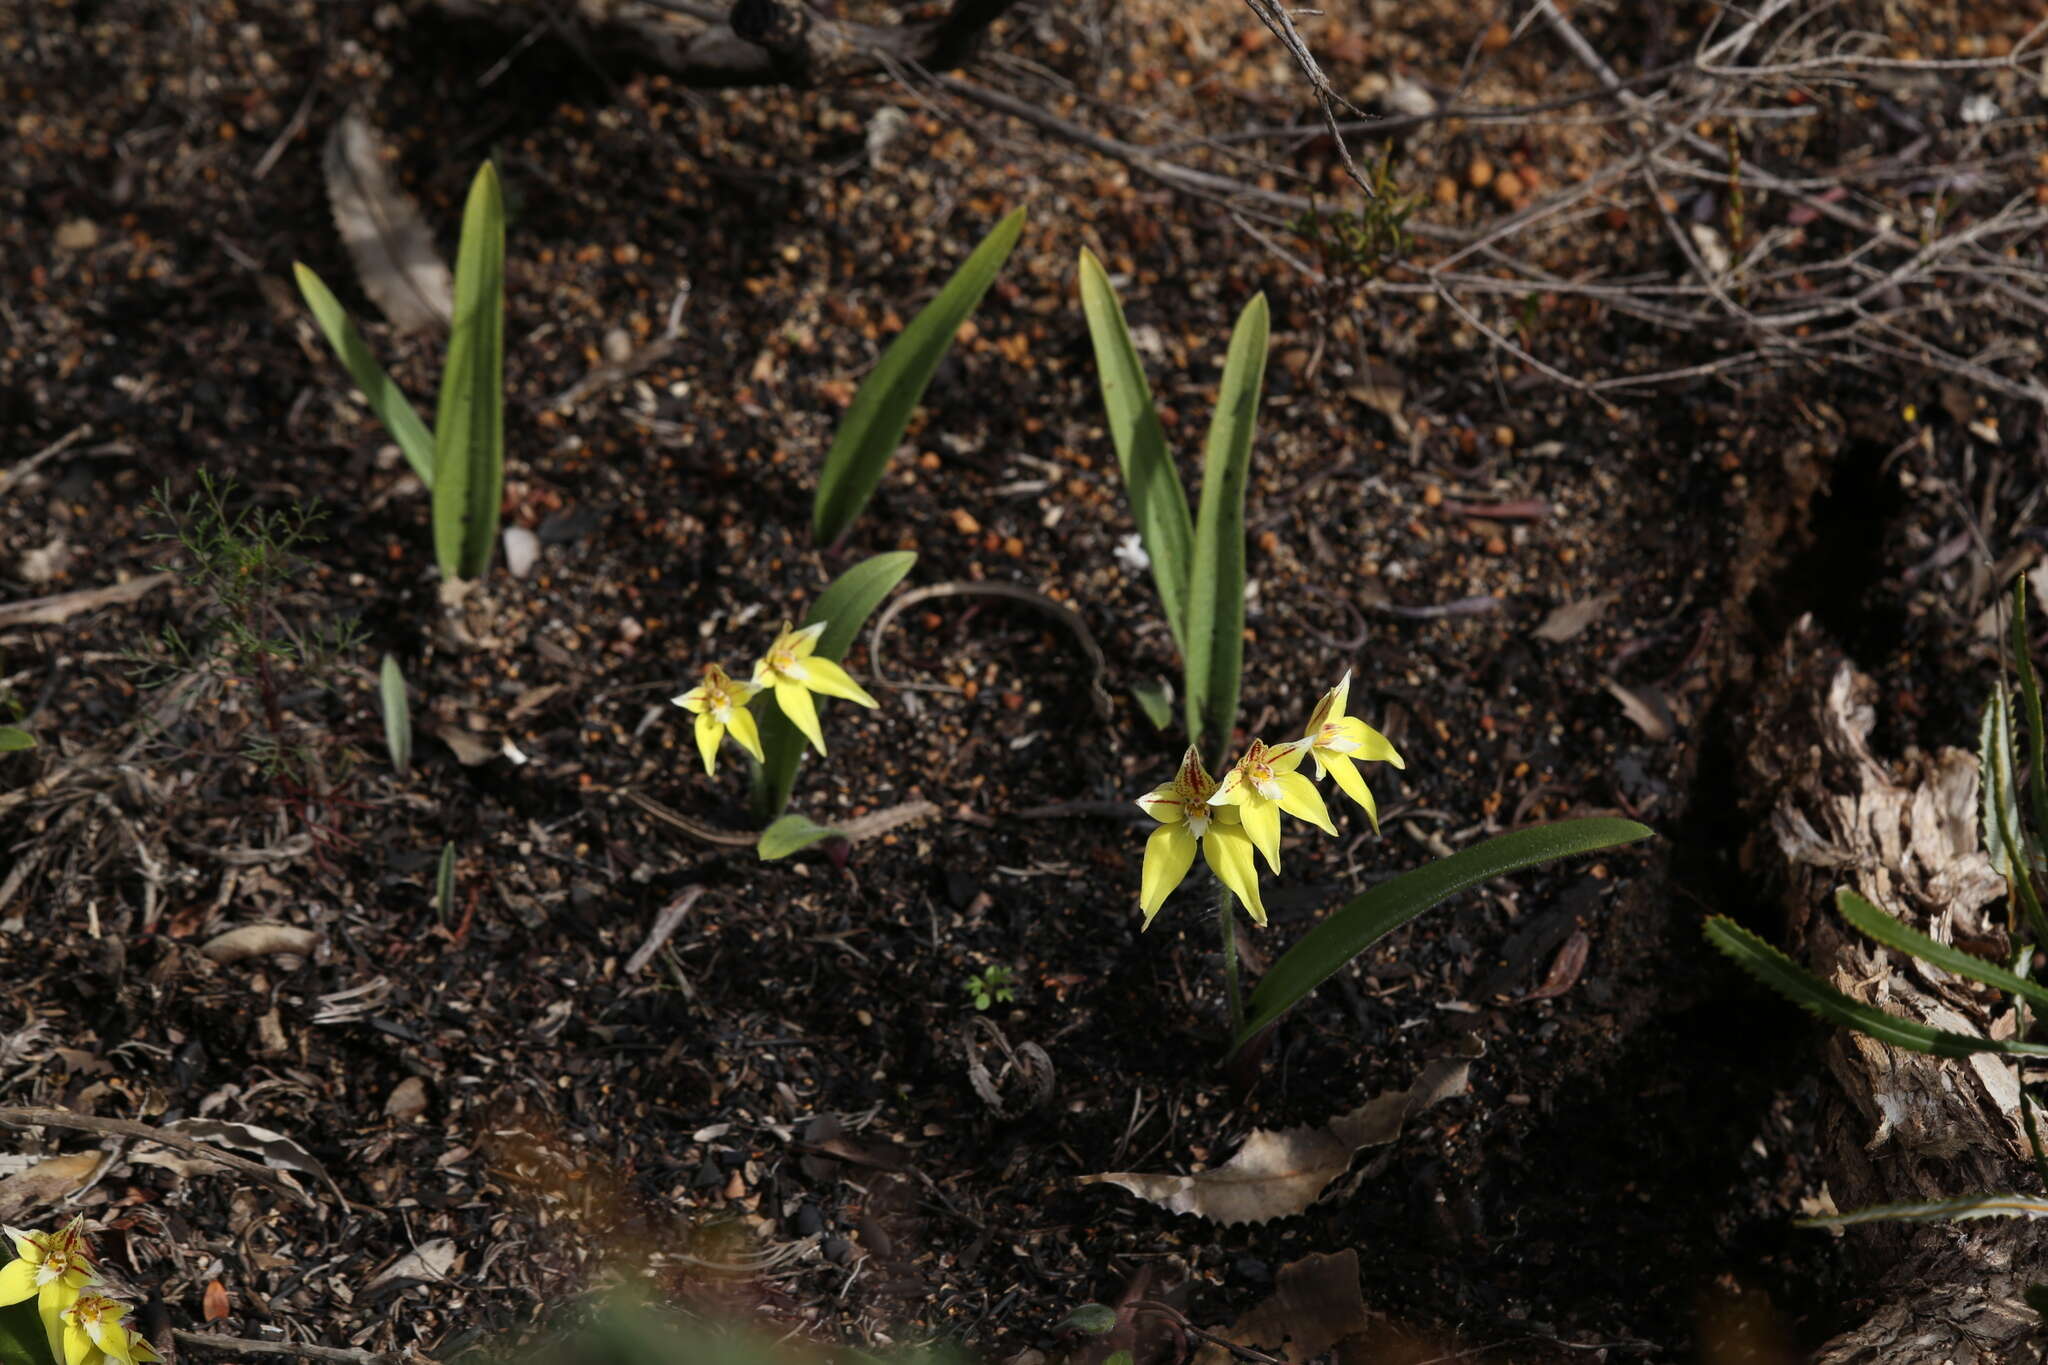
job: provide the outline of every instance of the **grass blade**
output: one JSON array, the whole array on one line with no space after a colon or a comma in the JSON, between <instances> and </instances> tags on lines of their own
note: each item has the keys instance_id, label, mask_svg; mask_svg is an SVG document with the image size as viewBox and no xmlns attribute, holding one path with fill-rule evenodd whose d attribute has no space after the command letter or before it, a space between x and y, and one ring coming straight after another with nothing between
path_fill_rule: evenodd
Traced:
<instances>
[{"instance_id":1,"label":"grass blade","mask_svg":"<svg viewBox=\"0 0 2048 1365\"><path fill-rule=\"evenodd\" d=\"M1957 1057L1986 1052L2014 1055L2048 1055L2048 1046L1950 1032L1892 1014L1846 996L1804 969L1783 953L1722 915L1708 918L1705 930L1707 938L1761 983L1832 1024L1850 1028L1895 1047L1931 1055Z\"/></svg>"},{"instance_id":2,"label":"grass blade","mask_svg":"<svg viewBox=\"0 0 2048 1365\"><path fill-rule=\"evenodd\" d=\"M436 555L444 578L475 579L487 571L497 539L503 480L503 312L504 214L502 194L494 167L487 161L475 178L467 200L456 266L455 317L437 405L433 515Z\"/></svg>"},{"instance_id":3,"label":"grass blade","mask_svg":"<svg viewBox=\"0 0 2048 1365\"><path fill-rule=\"evenodd\" d=\"M786 857L840 833L835 827L816 823L802 814L788 813L778 817L763 830L757 844L757 853L760 860L769 861Z\"/></svg>"},{"instance_id":4,"label":"grass blade","mask_svg":"<svg viewBox=\"0 0 2048 1365\"><path fill-rule=\"evenodd\" d=\"M1994 686L1980 724L1980 804L1981 834L1987 854L1995 869L2007 880L2016 920L2023 919L2034 936L2048 939L2048 925L2034 880L2027 836L2020 820L2009 699L2002 683Z\"/></svg>"},{"instance_id":5,"label":"grass blade","mask_svg":"<svg viewBox=\"0 0 2048 1365\"><path fill-rule=\"evenodd\" d=\"M1092 340L1100 386L1111 435L1141 541L1150 561L1164 613L1177 644L1186 653L1186 606L1193 551L1193 519L1119 301L1098 258L1084 247L1079 257L1079 289Z\"/></svg>"},{"instance_id":6,"label":"grass blade","mask_svg":"<svg viewBox=\"0 0 2048 1365\"><path fill-rule=\"evenodd\" d=\"M36 741L30 733L17 727L9 726L0 726L0 753L24 751L36 747Z\"/></svg>"},{"instance_id":7,"label":"grass blade","mask_svg":"<svg viewBox=\"0 0 2048 1365\"><path fill-rule=\"evenodd\" d=\"M1239 1047L1380 938L1455 894L1502 875L1556 859L1626 844L1649 836L1653 831L1637 822L1613 818L1590 818L1564 821L1506 833L1395 878L1356 897L1311 930L1274 964L1250 995L1246 1027L1232 1046Z\"/></svg>"},{"instance_id":8,"label":"grass blade","mask_svg":"<svg viewBox=\"0 0 2048 1365\"><path fill-rule=\"evenodd\" d=\"M453 921L456 889L456 847L453 841L445 842L439 861L436 877L435 904L437 916L441 924L445 926Z\"/></svg>"},{"instance_id":9,"label":"grass blade","mask_svg":"<svg viewBox=\"0 0 2048 1365\"><path fill-rule=\"evenodd\" d=\"M383 722L389 755L395 769L402 774L408 771L412 752L413 735L406 682L396 658L386 653L381 662L379 685Z\"/></svg>"},{"instance_id":10,"label":"grass blade","mask_svg":"<svg viewBox=\"0 0 2048 1365\"><path fill-rule=\"evenodd\" d=\"M813 653L839 663L869 617L916 563L914 552L892 552L874 556L848 569L819 595L802 624L827 623ZM754 706L765 759L755 772L752 797L755 817L765 825L785 810L806 742L769 696L762 696Z\"/></svg>"},{"instance_id":11,"label":"grass blade","mask_svg":"<svg viewBox=\"0 0 2048 1365\"><path fill-rule=\"evenodd\" d=\"M1270 313L1263 293L1248 302L1234 328L1208 437L1189 586L1185 648L1187 667L1186 721L1191 742L1199 747L1207 736L1217 738L1219 770L1236 720L1242 672L1245 570L1244 508L1250 456L1266 361Z\"/></svg>"},{"instance_id":12,"label":"grass blade","mask_svg":"<svg viewBox=\"0 0 2048 1365\"><path fill-rule=\"evenodd\" d=\"M420 479L430 489L434 486L435 464L434 437L408 400L373 355L362 335L338 300L310 268L295 261L293 269L299 290L323 335Z\"/></svg>"},{"instance_id":13,"label":"grass blade","mask_svg":"<svg viewBox=\"0 0 2048 1365\"><path fill-rule=\"evenodd\" d=\"M816 545L831 545L845 536L879 484L917 405L959 329L979 303L1019 239L1026 212L1020 207L998 223L889 347L857 393L840 424L823 465L814 502L813 534Z\"/></svg>"},{"instance_id":14,"label":"grass blade","mask_svg":"<svg viewBox=\"0 0 2048 1365\"><path fill-rule=\"evenodd\" d=\"M2033 819L2032 837L2037 840L2048 835L2048 778L2044 778L2044 769L2048 769L2048 736L2044 736L2042 699L2030 655L2025 575L2016 578L2010 625L2010 646L2019 689L2022 719L2027 732L2029 785Z\"/></svg>"},{"instance_id":15,"label":"grass blade","mask_svg":"<svg viewBox=\"0 0 2048 1365\"><path fill-rule=\"evenodd\" d=\"M1794 1220L1796 1226L1807 1228L1836 1228L1883 1221L1929 1222L2008 1217L2048 1218L2048 1196L2009 1193L1965 1197L1920 1203L1905 1203L1871 1206L1843 1213Z\"/></svg>"},{"instance_id":16,"label":"grass blade","mask_svg":"<svg viewBox=\"0 0 2048 1365\"><path fill-rule=\"evenodd\" d=\"M2048 987L2020 976L2002 966L1940 942L1912 928L1846 886L1836 892L1837 909L1855 928L1880 944L1921 959L1951 974L1987 984L2032 1002L2037 1009L2048 1010Z\"/></svg>"}]
</instances>

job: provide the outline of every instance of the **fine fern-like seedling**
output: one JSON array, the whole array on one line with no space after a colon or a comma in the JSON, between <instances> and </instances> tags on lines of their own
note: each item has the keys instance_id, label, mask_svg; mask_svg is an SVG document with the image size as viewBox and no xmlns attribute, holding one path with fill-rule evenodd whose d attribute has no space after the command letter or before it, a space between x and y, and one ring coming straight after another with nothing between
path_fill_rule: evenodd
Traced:
<instances>
[{"instance_id":1,"label":"fine fern-like seedling","mask_svg":"<svg viewBox=\"0 0 2048 1365\"><path fill-rule=\"evenodd\" d=\"M1945 1200L1882 1205L1800 1220L1801 1226L1831 1228L1883 1221L1934 1221L2002 1217L2048 1217L2048 1168L2026 1072L2032 1059L2048 1057L2048 1044L2027 1040L2030 1018L2048 1011L2048 987L2029 976L2036 946L2048 942L2048 920L2042 906L2043 832L2048 830L2048 781L2045 776L2041 691L2029 656L2024 578L2014 588L2009 648L2026 743L2027 801L2023 806L2016 773L2013 701L2003 681L1992 690L1980 725L1981 815L1983 840L1992 862L2008 883L2015 946L2010 967L1960 950L1913 929L1848 887L1838 888L1834 903L1846 922L1873 941L1956 976L1989 985L2011 997L2017 1022L2011 1037L1997 1038L1942 1029L1885 1012L1840 992L1749 931L1723 916L1710 917L1704 930L1710 941L1766 986L1828 1022L1904 1050L1951 1058L1986 1053L2011 1057L2019 1070L2021 1117L2042 1192L1967 1195Z\"/></svg>"}]
</instances>

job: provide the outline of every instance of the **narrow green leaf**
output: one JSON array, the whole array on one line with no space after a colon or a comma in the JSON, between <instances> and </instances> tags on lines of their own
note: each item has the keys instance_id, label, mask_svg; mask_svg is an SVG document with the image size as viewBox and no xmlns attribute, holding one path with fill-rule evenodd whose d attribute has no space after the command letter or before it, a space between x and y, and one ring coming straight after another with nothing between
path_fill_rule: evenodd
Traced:
<instances>
[{"instance_id":1,"label":"narrow green leaf","mask_svg":"<svg viewBox=\"0 0 2048 1365\"><path fill-rule=\"evenodd\" d=\"M860 388L842 420L823 465L814 501L813 536L819 546L831 545L844 537L879 485L919 401L962 324L976 308L1019 239L1026 213L1019 207L998 223L888 348Z\"/></svg>"},{"instance_id":2,"label":"narrow green leaf","mask_svg":"<svg viewBox=\"0 0 2048 1365\"><path fill-rule=\"evenodd\" d=\"M407 686L399 664L393 656L386 654L382 660L380 671L380 697L387 749L394 767L400 773L408 772L412 751L413 737Z\"/></svg>"},{"instance_id":3,"label":"narrow green leaf","mask_svg":"<svg viewBox=\"0 0 2048 1365\"><path fill-rule=\"evenodd\" d=\"M1838 1228L1868 1223L1892 1221L1915 1222L1951 1221L2011 1217L2035 1218L2048 1217L2048 1196L2012 1193L1961 1197L1947 1200L1870 1206L1833 1215L1796 1219L1794 1225L1806 1228Z\"/></svg>"},{"instance_id":4,"label":"narrow green leaf","mask_svg":"<svg viewBox=\"0 0 2048 1365\"><path fill-rule=\"evenodd\" d=\"M1994 868L2006 879L2018 916L2037 937L2048 937L2048 916L2044 916L2028 852L2029 842L2021 822L2013 757L2014 749L2008 696L2002 683L1994 686L1980 723L1980 807L1983 843Z\"/></svg>"},{"instance_id":5,"label":"narrow green leaf","mask_svg":"<svg viewBox=\"0 0 2048 1365\"><path fill-rule=\"evenodd\" d=\"M1098 258L1084 246L1079 257L1079 289L1092 341L1109 429L1142 544L1150 560L1162 608L1177 645L1186 653L1186 607L1193 556L1194 526L1189 504L1165 440L1164 432L1119 301Z\"/></svg>"},{"instance_id":6,"label":"narrow green leaf","mask_svg":"<svg viewBox=\"0 0 2048 1365\"><path fill-rule=\"evenodd\" d=\"M1986 984L2033 1002L2037 1009L2048 1010L2048 988L1994 963L1942 943L1910 927L1846 886L1836 891L1836 906L1841 915L1862 933L1885 946L1919 958L1944 971Z\"/></svg>"},{"instance_id":7,"label":"narrow green leaf","mask_svg":"<svg viewBox=\"0 0 2048 1365\"><path fill-rule=\"evenodd\" d=\"M789 856L824 840L838 835L839 831L834 827L817 823L802 814L788 813L778 817L762 831L757 846L759 860L768 861Z\"/></svg>"},{"instance_id":8,"label":"narrow green leaf","mask_svg":"<svg viewBox=\"0 0 2048 1365\"><path fill-rule=\"evenodd\" d=\"M437 916L444 926L452 922L456 890L456 845L450 841L445 843L438 865L436 879L435 903Z\"/></svg>"},{"instance_id":9,"label":"narrow green leaf","mask_svg":"<svg viewBox=\"0 0 2048 1365\"><path fill-rule=\"evenodd\" d=\"M2044 770L2048 770L2048 735L2044 735L2042 700L2036 673L2031 660L2025 575L2016 577L2010 627L2010 643L2021 699L2022 719L2027 731L2029 783L2033 822L2027 841L2030 848L2036 846L2041 838L2048 837L2048 778L2044 778Z\"/></svg>"},{"instance_id":10,"label":"narrow green leaf","mask_svg":"<svg viewBox=\"0 0 2048 1365\"><path fill-rule=\"evenodd\" d=\"M17 727L7 726L0 726L0 753L24 751L36 747L36 741L30 733Z\"/></svg>"},{"instance_id":11,"label":"narrow green leaf","mask_svg":"<svg viewBox=\"0 0 2048 1365\"><path fill-rule=\"evenodd\" d=\"M466 204L455 274L455 317L437 405L433 515L437 561L445 578L475 579L487 572L497 540L503 489L503 332L504 210L499 182L493 165L487 161L475 177Z\"/></svg>"},{"instance_id":12,"label":"narrow green leaf","mask_svg":"<svg viewBox=\"0 0 2048 1365\"><path fill-rule=\"evenodd\" d=\"M1957 1057L1986 1052L2014 1055L2048 1055L2048 1046L1955 1033L1887 1013L1837 991L1754 934L1723 916L1712 916L1705 925L1706 936L1743 969L1771 989L1832 1024L1850 1028L1901 1049L1939 1056Z\"/></svg>"},{"instance_id":13,"label":"narrow green leaf","mask_svg":"<svg viewBox=\"0 0 2048 1365\"><path fill-rule=\"evenodd\" d=\"M1191 742L1199 747L1205 738L1215 736L1219 769L1236 720L1242 672L1245 570L1244 508L1250 456L1266 361L1270 313L1263 293L1249 301L1234 327L1215 410L1209 429L1189 584L1186 649L1186 720Z\"/></svg>"},{"instance_id":14,"label":"narrow green leaf","mask_svg":"<svg viewBox=\"0 0 2048 1365\"><path fill-rule=\"evenodd\" d=\"M56 1357L51 1348L48 1330L42 1321L36 1297L29 1298L0 1308L0 1361L8 1365L55 1365Z\"/></svg>"},{"instance_id":15,"label":"narrow green leaf","mask_svg":"<svg viewBox=\"0 0 2048 1365\"><path fill-rule=\"evenodd\" d=\"M310 268L295 261L293 269L299 290L324 336L419 478L430 489L434 486L435 462L434 437L408 400L373 355L360 332L338 300Z\"/></svg>"},{"instance_id":16,"label":"narrow green leaf","mask_svg":"<svg viewBox=\"0 0 2048 1365\"><path fill-rule=\"evenodd\" d=\"M1148 720L1159 730L1166 730L1172 722L1171 689L1164 679L1157 682L1142 682L1133 684L1130 689L1131 694Z\"/></svg>"},{"instance_id":17,"label":"narrow green leaf","mask_svg":"<svg viewBox=\"0 0 2048 1365\"><path fill-rule=\"evenodd\" d=\"M1562 858L1622 845L1650 836L1652 830L1636 822L1613 818L1588 818L1557 822L1506 833L1406 873L1359 895L1313 928L1275 963L1250 994L1247 1023L1234 1045L1239 1047L1383 936L1451 896L1499 876Z\"/></svg>"},{"instance_id":18,"label":"narrow green leaf","mask_svg":"<svg viewBox=\"0 0 2048 1365\"><path fill-rule=\"evenodd\" d=\"M1051 1328L1055 1336L1069 1331L1091 1336L1103 1336L1114 1330L1118 1324L1119 1316L1115 1308L1099 1303L1086 1303L1077 1307Z\"/></svg>"},{"instance_id":19,"label":"narrow green leaf","mask_svg":"<svg viewBox=\"0 0 2048 1365\"><path fill-rule=\"evenodd\" d=\"M849 568L820 594L802 624L827 623L814 651L816 655L839 663L869 617L916 563L914 552L890 552L871 557ZM785 810L806 742L775 704L773 696L763 693L754 704L765 759L755 770L752 797L755 817L764 825ZM817 698L821 711L831 703Z\"/></svg>"}]
</instances>

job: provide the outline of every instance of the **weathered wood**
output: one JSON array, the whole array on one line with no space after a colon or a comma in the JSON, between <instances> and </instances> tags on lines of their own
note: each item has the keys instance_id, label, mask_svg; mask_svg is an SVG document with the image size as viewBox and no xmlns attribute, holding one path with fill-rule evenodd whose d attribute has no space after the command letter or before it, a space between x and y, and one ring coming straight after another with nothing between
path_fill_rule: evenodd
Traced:
<instances>
[{"instance_id":1,"label":"weathered wood","mask_svg":"<svg viewBox=\"0 0 2048 1365\"><path fill-rule=\"evenodd\" d=\"M794 0L740 0L731 6L694 0L582 0L570 9L549 0L435 0L441 9L459 17L481 19L519 32L567 27L574 41L592 54L665 70L686 85L703 88L773 85L835 87L913 64L936 72L968 63L985 32L1016 0L955 0L945 15L930 21L889 26L840 20Z\"/></svg>"},{"instance_id":2,"label":"weathered wood","mask_svg":"<svg viewBox=\"0 0 2048 1365\"><path fill-rule=\"evenodd\" d=\"M1790 951L1840 990L1881 1007L1946 1029L2010 1033L2015 1021L2003 997L1873 945L1835 917L1832 892L1845 884L1939 940L1995 957L2007 951L2003 882L1979 847L1977 759L1957 748L1881 759L1870 748L1877 691L1808 621L1801 621L1761 679L1747 759L1759 831L1748 850L1756 868L1781 889ZM1826 1043L1828 1066L1839 1086L1822 1119L1821 1140L1830 1196L1838 1208L2033 1188L2011 1063L1984 1055L1962 1062L1901 1052L1842 1030ZM2034 1222L1987 1220L1944 1224L1876 1224L1843 1233L1843 1253L1860 1259L1879 1286L1879 1306L1863 1324L1828 1343L1814 1358L1822 1365L1967 1365L2042 1359L2041 1319L2022 1300L2027 1285L2048 1282L2048 1235Z\"/></svg>"}]
</instances>

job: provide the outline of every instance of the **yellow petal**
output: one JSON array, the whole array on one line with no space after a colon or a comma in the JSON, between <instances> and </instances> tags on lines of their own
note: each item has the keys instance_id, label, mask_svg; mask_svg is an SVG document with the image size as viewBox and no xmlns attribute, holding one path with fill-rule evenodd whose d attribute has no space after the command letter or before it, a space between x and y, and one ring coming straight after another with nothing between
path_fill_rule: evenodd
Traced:
<instances>
[{"instance_id":1,"label":"yellow petal","mask_svg":"<svg viewBox=\"0 0 2048 1365\"><path fill-rule=\"evenodd\" d=\"M818 640L828 623L820 622L806 627L801 630L786 634L786 642L791 652L799 659L805 659L813 654Z\"/></svg>"},{"instance_id":2,"label":"yellow petal","mask_svg":"<svg viewBox=\"0 0 2048 1365\"><path fill-rule=\"evenodd\" d=\"M1249 795L1255 794L1244 779L1241 769L1234 767L1225 776L1207 802L1213 806L1229 806L1243 803Z\"/></svg>"},{"instance_id":3,"label":"yellow petal","mask_svg":"<svg viewBox=\"0 0 2048 1365\"><path fill-rule=\"evenodd\" d=\"M132 1361L145 1363L159 1361L163 1358L152 1349L147 1341L138 1335L131 1334L128 1345Z\"/></svg>"},{"instance_id":4,"label":"yellow petal","mask_svg":"<svg viewBox=\"0 0 2048 1365\"><path fill-rule=\"evenodd\" d=\"M1328 760L1329 771L1340 789L1366 812L1376 833L1379 829L1375 799L1349 755L1331 754Z\"/></svg>"},{"instance_id":5,"label":"yellow petal","mask_svg":"<svg viewBox=\"0 0 2048 1365\"><path fill-rule=\"evenodd\" d=\"M1297 772L1276 773L1276 780L1282 792L1278 802L1281 809L1320 828L1333 837L1336 833L1321 795L1307 777Z\"/></svg>"},{"instance_id":6,"label":"yellow petal","mask_svg":"<svg viewBox=\"0 0 2048 1365\"><path fill-rule=\"evenodd\" d=\"M1265 857L1269 866L1276 874L1279 870L1279 847L1280 831L1279 808L1275 803L1263 800L1242 801L1238 806L1244 832Z\"/></svg>"},{"instance_id":7,"label":"yellow petal","mask_svg":"<svg viewBox=\"0 0 2048 1365\"><path fill-rule=\"evenodd\" d=\"M1310 747L1304 738L1266 750L1266 757L1268 764L1275 773L1289 773L1297 769Z\"/></svg>"},{"instance_id":8,"label":"yellow petal","mask_svg":"<svg viewBox=\"0 0 2048 1365\"><path fill-rule=\"evenodd\" d=\"M797 682L777 680L774 685L775 699L785 715L823 756L826 752L826 747L819 725L816 709L809 692Z\"/></svg>"},{"instance_id":9,"label":"yellow petal","mask_svg":"<svg viewBox=\"0 0 2048 1365\"><path fill-rule=\"evenodd\" d=\"M694 727L697 745L708 775L715 775L715 760L717 749L726 729L709 712L698 714Z\"/></svg>"},{"instance_id":10,"label":"yellow petal","mask_svg":"<svg viewBox=\"0 0 2048 1365\"><path fill-rule=\"evenodd\" d=\"M24 1259L17 1259L0 1268L0 1306L15 1304L36 1296L38 1290L35 1265Z\"/></svg>"},{"instance_id":11,"label":"yellow petal","mask_svg":"<svg viewBox=\"0 0 2048 1365\"><path fill-rule=\"evenodd\" d=\"M1263 926L1267 920L1261 897L1252 845L1242 832L1227 826L1213 825L1201 841L1206 862L1219 879L1239 900L1256 923Z\"/></svg>"},{"instance_id":12,"label":"yellow petal","mask_svg":"<svg viewBox=\"0 0 2048 1365\"><path fill-rule=\"evenodd\" d=\"M1184 879L1195 855L1197 840L1182 823L1161 825L1148 838L1142 867L1140 904L1145 916L1144 926L1148 927L1168 896Z\"/></svg>"},{"instance_id":13,"label":"yellow petal","mask_svg":"<svg viewBox=\"0 0 2048 1365\"><path fill-rule=\"evenodd\" d=\"M1405 763L1389 740L1381 733L1357 719L1347 717L1338 726L1339 733L1355 746L1347 755L1357 761L1385 761L1397 768L1405 768Z\"/></svg>"},{"instance_id":14,"label":"yellow petal","mask_svg":"<svg viewBox=\"0 0 2048 1365\"><path fill-rule=\"evenodd\" d=\"M815 692L852 701L872 709L879 704L836 662L813 656L803 662L805 686Z\"/></svg>"},{"instance_id":15,"label":"yellow petal","mask_svg":"<svg viewBox=\"0 0 2048 1365\"><path fill-rule=\"evenodd\" d=\"M700 685L672 699L672 703L690 712L700 714L707 710L710 704L707 687Z\"/></svg>"},{"instance_id":16,"label":"yellow petal","mask_svg":"<svg viewBox=\"0 0 2048 1365\"><path fill-rule=\"evenodd\" d=\"M62 1358L67 1365L85 1365L99 1350L87 1332L75 1323L67 1323L63 1329Z\"/></svg>"},{"instance_id":17,"label":"yellow petal","mask_svg":"<svg viewBox=\"0 0 2048 1365\"><path fill-rule=\"evenodd\" d=\"M1176 783L1169 782L1161 785L1133 803L1154 819L1163 823L1183 822L1186 818L1186 807Z\"/></svg>"},{"instance_id":18,"label":"yellow petal","mask_svg":"<svg viewBox=\"0 0 2048 1365\"><path fill-rule=\"evenodd\" d=\"M750 709L741 705L732 711L728 724L729 732L737 744L758 762L766 762L761 745L757 723Z\"/></svg>"}]
</instances>

